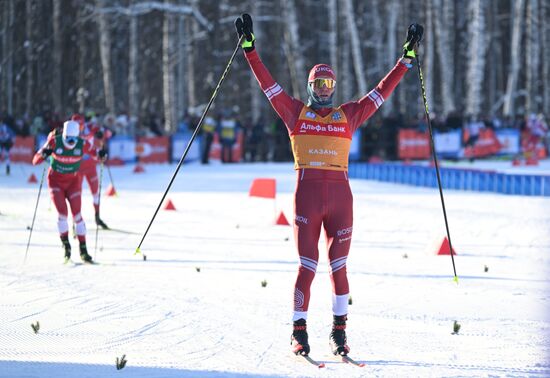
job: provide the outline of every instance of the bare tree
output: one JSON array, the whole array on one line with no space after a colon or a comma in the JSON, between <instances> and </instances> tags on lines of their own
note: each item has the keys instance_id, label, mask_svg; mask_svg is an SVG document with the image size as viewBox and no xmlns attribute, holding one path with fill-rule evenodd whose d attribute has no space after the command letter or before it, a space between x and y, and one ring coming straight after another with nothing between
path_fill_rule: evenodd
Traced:
<instances>
[{"instance_id":1,"label":"bare tree","mask_svg":"<svg viewBox=\"0 0 550 378\"><path fill-rule=\"evenodd\" d=\"M26 0L26 7L25 11L26 15L26 39L25 43L26 59L26 80L25 103L25 110L26 114L30 116L32 111L33 105L33 67L34 63L33 54L33 24L34 20L33 5L33 0Z\"/></svg>"},{"instance_id":2,"label":"bare tree","mask_svg":"<svg viewBox=\"0 0 550 378\"><path fill-rule=\"evenodd\" d=\"M289 67L291 74L293 96L297 98L301 98L305 97L305 87L303 83L306 78L306 72L304 59L299 39L299 31L298 27L299 23L294 0L283 0L284 10L287 22L287 29L285 29L285 40L288 53Z\"/></svg>"},{"instance_id":3,"label":"bare tree","mask_svg":"<svg viewBox=\"0 0 550 378\"><path fill-rule=\"evenodd\" d=\"M539 23L539 16L540 12L539 5L539 0L529 0L527 4L527 19L526 54L526 83L525 87L527 92L526 101L526 112L537 112L537 104L541 99L538 89L537 83L539 82L540 74L540 34L541 26Z\"/></svg>"},{"instance_id":4,"label":"bare tree","mask_svg":"<svg viewBox=\"0 0 550 378\"><path fill-rule=\"evenodd\" d=\"M129 117L139 117L139 93L138 70L139 61L138 52L139 31L138 28L138 15L130 15L129 20L129 52L128 75L128 97Z\"/></svg>"},{"instance_id":5,"label":"bare tree","mask_svg":"<svg viewBox=\"0 0 550 378\"><path fill-rule=\"evenodd\" d=\"M258 85L254 75L250 75L249 84L250 82L251 104L250 102L251 110L251 121L255 122L259 120L263 112L263 107L262 106L265 102L264 97L261 90ZM254 31L255 37L259 40L263 40L262 22L256 22L254 25ZM252 1L252 15L258 15L262 14L261 2L257 1Z\"/></svg>"},{"instance_id":6,"label":"bare tree","mask_svg":"<svg viewBox=\"0 0 550 378\"><path fill-rule=\"evenodd\" d=\"M437 55L439 62L439 73L441 80L438 81L442 107L442 112L446 115L455 110L455 101L452 86L454 82L454 63L453 54L454 50L453 45L452 34L454 22L454 1L450 0L434 0L434 30L437 37L435 42L437 47Z\"/></svg>"},{"instance_id":7,"label":"bare tree","mask_svg":"<svg viewBox=\"0 0 550 378\"><path fill-rule=\"evenodd\" d=\"M504 105L503 111L504 115L512 115L515 113L514 100L516 96L516 93L520 63L519 58L521 57L516 53L520 50L521 36L521 31L524 7L524 0L516 0L514 3L512 31L512 39L510 47L509 45L510 57L510 67L508 75Z\"/></svg>"},{"instance_id":8,"label":"bare tree","mask_svg":"<svg viewBox=\"0 0 550 378\"><path fill-rule=\"evenodd\" d=\"M541 82L543 86L543 104L542 108L545 113L546 111L546 116L550 116L550 58L549 54L550 50L550 23L546 21L541 23L542 32L541 37L541 44L540 49L545 54L542 59L543 63ZM542 1L542 8L540 14L541 20L548 20L550 17L550 3L547 1Z\"/></svg>"},{"instance_id":9,"label":"bare tree","mask_svg":"<svg viewBox=\"0 0 550 378\"><path fill-rule=\"evenodd\" d=\"M384 50L383 59L385 69L394 65L398 51L397 44L397 23L399 12L400 0L392 0L386 2L386 8L388 17L385 24L385 43L386 49ZM391 96L386 101L382 109L382 114L386 116L395 111L394 106L395 96Z\"/></svg>"},{"instance_id":10,"label":"bare tree","mask_svg":"<svg viewBox=\"0 0 550 378\"><path fill-rule=\"evenodd\" d=\"M327 9L329 25L329 61L331 66L338 76L339 72L338 57L338 17L337 0L327 0ZM340 93L336 91L335 95L337 102L341 102Z\"/></svg>"},{"instance_id":11,"label":"bare tree","mask_svg":"<svg viewBox=\"0 0 550 378\"><path fill-rule=\"evenodd\" d=\"M469 56L466 79L468 84L466 99L466 112L473 115L477 115L481 112L482 100L481 91L482 87L485 62L485 58L486 44L484 38L485 32L484 1L480 0L472 0L468 6L468 11L470 20L469 29L469 50L475 52Z\"/></svg>"},{"instance_id":12,"label":"bare tree","mask_svg":"<svg viewBox=\"0 0 550 378\"><path fill-rule=\"evenodd\" d=\"M101 62L103 77L103 87L105 99L105 109L110 113L115 113L115 104L114 89L112 77L111 58L111 48L110 25L108 18L109 17L108 13L100 11L97 17L99 31L100 37L99 42ZM97 0L97 6L100 10L106 5L105 0Z\"/></svg>"},{"instance_id":13,"label":"bare tree","mask_svg":"<svg viewBox=\"0 0 550 378\"><path fill-rule=\"evenodd\" d=\"M424 52L424 60L425 72L424 77L427 101L433 108L435 104L433 100L434 96L434 92L435 54L434 52L435 48L434 34L433 19L433 5L432 0L425 0L426 19L425 26Z\"/></svg>"},{"instance_id":14,"label":"bare tree","mask_svg":"<svg viewBox=\"0 0 550 378\"><path fill-rule=\"evenodd\" d=\"M186 41L187 70L187 82L188 106L194 109L198 104L196 91L195 70L195 63L196 59L195 56L196 52L195 47L196 44L195 39L199 31L199 25L195 18L190 18L186 24L186 29L188 37ZM196 0L191 0L191 5L195 10L198 5Z\"/></svg>"},{"instance_id":15,"label":"bare tree","mask_svg":"<svg viewBox=\"0 0 550 378\"><path fill-rule=\"evenodd\" d=\"M353 5L351 0L343 0L345 17L351 43L351 51L353 59L355 75L357 84L358 95L362 95L366 94L366 82L363 58L362 55L359 34L355 21Z\"/></svg>"},{"instance_id":16,"label":"bare tree","mask_svg":"<svg viewBox=\"0 0 550 378\"><path fill-rule=\"evenodd\" d=\"M179 119L185 114L186 104L186 65L185 56L186 40L187 38L185 30L186 17L183 15L179 15L177 19L177 35L178 47L175 53L177 57L177 79L175 84L176 86L176 115Z\"/></svg>"},{"instance_id":17,"label":"bare tree","mask_svg":"<svg viewBox=\"0 0 550 378\"><path fill-rule=\"evenodd\" d=\"M163 96L164 118L164 128L166 133L172 133L175 131L177 126L175 114L175 96L174 73L174 67L173 63L174 53L174 40L172 37L175 31L174 22L174 16L169 12L165 12L163 24L163 52L162 57L163 75ZM168 3L172 0L164 0Z\"/></svg>"}]
</instances>

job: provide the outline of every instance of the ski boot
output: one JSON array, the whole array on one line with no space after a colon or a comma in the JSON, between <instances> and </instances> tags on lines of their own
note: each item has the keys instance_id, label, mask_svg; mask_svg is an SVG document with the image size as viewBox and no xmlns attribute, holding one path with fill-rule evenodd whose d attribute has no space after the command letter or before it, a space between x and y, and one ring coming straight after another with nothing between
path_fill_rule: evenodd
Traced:
<instances>
[{"instance_id":1,"label":"ski boot","mask_svg":"<svg viewBox=\"0 0 550 378\"><path fill-rule=\"evenodd\" d=\"M68 236L61 236L61 240L65 251L64 256L65 262L67 262L70 260L71 254L71 246L68 239Z\"/></svg>"},{"instance_id":2,"label":"ski boot","mask_svg":"<svg viewBox=\"0 0 550 378\"><path fill-rule=\"evenodd\" d=\"M349 353L350 349L347 343L347 339L345 330L347 317L346 315L338 316L334 315L333 325L331 333L329 338L329 342L333 355L345 356Z\"/></svg>"},{"instance_id":3,"label":"ski boot","mask_svg":"<svg viewBox=\"0 0 550 378\"><path fill-rule=\"evenodd\" d=\"M103 229L109 229L109 228L101 219L98 212L97 214L96 212L95 217L95 221L97 226L102 228Z\"/></svg>"},{"instance_id":4,"label":"ski boot","mask_svg":"<svg viewBox=\"0 0 550 378\"><path fill-rule=\"evenodd\" d=\"M292 350L294 354L298 355L307 356L310 351L310 347L308 343L308 338L306 320L304 319L300 319L293 322L293 332L291 336L291 340Z\"/></svg>"},{"instance_id":5,"label":"ski boot","mask_svg":"<svg viewBox=\"0 0 550 378\"><path fill-rule=\"evenodd\" d=\"M80 256L83 262L88 263L93 263L92 257L88 254L86 244L85 242L80 242Z\"/></svg>"}]
</instances>

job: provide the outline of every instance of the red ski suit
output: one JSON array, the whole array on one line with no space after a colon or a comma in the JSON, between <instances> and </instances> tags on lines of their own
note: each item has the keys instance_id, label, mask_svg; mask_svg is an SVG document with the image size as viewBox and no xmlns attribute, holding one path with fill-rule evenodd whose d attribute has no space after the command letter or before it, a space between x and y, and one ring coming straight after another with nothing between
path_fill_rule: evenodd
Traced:
<instances>
[{"instance_id":1,"label":"red ski suit","mask_svg":"<svg viewBox=\"0 0 550 378\"><path fill-rule=\"evenodd\" d=\"M83 181L85 177L92 194L95 213L99 214L99 181L96 168L97 164L96 160L86 153L82 157L79 173ZM111 136L111 132L108 130L103 130L98 124L92 123L86 123L80 135L83 139L87 141L96 148L102 148L106 140ZM103 134L102 138L97 138L96 136L99 131Z\"/></svg>"},{"instance_id":2,"label":"red ski suit","mask_svg":"<svg viewBox=\"0 0 550 378\"><path fill-rule=\"evenodd\" d=\"M347 155L353 132L370 117L391 94L408 69L404 63L398 62L380 83L366 95L357 101L348 102L337 108L323 108L316 110L306 107L303 102L289 96L275 81L260 59L255 49L244 54L261 88L269 100L272 106L284 123L292 140L297 172L297 181L294 204L294 228L295 240L300 260L294 295L294 320L307 317L310 295L310 287L315 275L319 256L318 243L322 224L325 232L333 291L333 311L335 315L347 315L349 288L346 270L346 262L351 243L353 224L353 199L347 176ZM294 142L300 133L314 130L327 130L308 137L313 138L334 138L334 149L315 149L308 146L294 148ZM297 154L306 155L327 155L318 158L325 161L302 164Z\"/></svg>"},{"instance_id":3,"label":"red ski suit","mask_svg":"<svg viewBox=\"0 0 550 378\"><path fill-rule=\"evenodd\" d=\"M82 178L77 171L70 173L61 173L49 166L47 180L50 191L50 195L58 213L58 229L61 236L66 236L68 233L68 224L67 219L68 213L67 200L69 203L75 224L77 234L79 241L84 242L86 233L85 223L81 215L81 196ZM82 158L82 154L87 154L96 160L96 150L88 141L83 141L82 150L78 155L67 158L56 154L65 147L57 143L58 139L53 132L48 135L46 143L35 155L32 162L34 166L41 163L45 160L41 153L44 148L52 149L54 152L51 158L55 160L64 161L71 164L78 164Z\"/></svg>"}]
</instances>

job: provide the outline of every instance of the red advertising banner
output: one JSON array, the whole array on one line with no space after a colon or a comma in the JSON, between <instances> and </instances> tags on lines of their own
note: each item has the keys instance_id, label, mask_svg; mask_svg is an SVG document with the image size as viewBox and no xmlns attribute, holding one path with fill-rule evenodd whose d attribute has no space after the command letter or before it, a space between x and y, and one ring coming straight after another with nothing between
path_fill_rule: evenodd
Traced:
<instances>
[{"instance_id":1,"label":"red advertising banner","mask_svg":"<svg viewBox=\"0 0 550 378\"><path fill-rule=\"evenodd\" d=\"M16 136L15 141L13 146L10 150L10 158L12 162L18 162L31 163L35 152L35 137L24 137Z\"/></svg>"},{"instance_id":2,"label":"red advertising banner","mask_svg":"<svg viewBox=\"0 0 550 378\"><path fill-rule=\"evenodd\" d=\"M426 159L430 157L430 148L429 137L427 133L423 133L415 130L405 129L400 129L398 136L398 155L400 159Z\"/></svg>"},{"instance_id":3,"label":"red advertising banner","mask_svg":"<svg viewBox=\"0 0 550 378\"><path fill-rule=\"evenodd\" d=\"M141 137L137 138L136 150L136 154L140 163L165 163L169 161L169 137L165 136L159 137Z\"/></svg>"},{"instance_id":4,"label":"red advertising banner","mask_svg":"<svg viewBox=\"0 0 550 378\"><path fill-rule=\"evenodd\" d=\"M464 156L468 158L471 157L481 157L493 155L499 152L501 148L501 145L494 131L488 128L480 129L479 136L473 147L468 146L464 150ZM464 134L464 141L468 141L468 134L466 131Z\"/></svg>"}]
</instances>

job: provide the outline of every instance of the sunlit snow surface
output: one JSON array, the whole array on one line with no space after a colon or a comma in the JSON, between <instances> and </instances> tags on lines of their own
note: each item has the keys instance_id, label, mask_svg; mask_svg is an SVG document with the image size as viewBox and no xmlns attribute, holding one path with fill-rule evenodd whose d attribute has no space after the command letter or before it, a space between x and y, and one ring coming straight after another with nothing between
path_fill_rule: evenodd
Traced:
<instances>
[{"instance_id":1,"label":"sunlit snow surface","mask_svg":"<svg viewBox=\"0 0 550 378\"><path fill-rule=\"evenodd\" d=\"M219 376L430 377L550 376L550 198L510 196L483 193L444 191L459 283L454 283L451 257L434 255L435 246L446 234L438 190L357 180L351 182L354 195L354 228L348 270L353 305L349 308L348 339L352 357L367 364L363 369L341 363L330 354L328 343L331 321L331 292L323 235L320 241L320 265L314 281L308 321L312 357L327 364L322 371L290 354L291 309L297 260L291 227L272 224L281 210L291 222L295 176L291 163L222 165L216 162L208 166L192 163L182 167L168 196L178 211L160 211L141 248L147 259L133 255L176 166L148 165L144 174L132 174L133 166L111 168L118 197L102 196L102 217L109 226L132 233L99 230L98 247L95 253L95 228L91 195L86 185L83 189L83 215L88 227L88 247L101 266L62 265L63 254L56 228L57 217L44 184L26 263L24 257L39 185L26 183L32 171L40 179L43 167L12 165L12 176L0 175L0 377L215 377ZM250 183L257 177L277 178L277 201L247 197ZM126 355L127 367L116 370L115 359ZM452 335L455 320L462 326L458 335ZM110 183L106 169L103 175L103 190ZM78 260L76 240L72 239L74 261ZM36 335L30 325L37 322L41 325ZM537 171L550 171L547 161Z\"/></svg>"}]
</instances>

